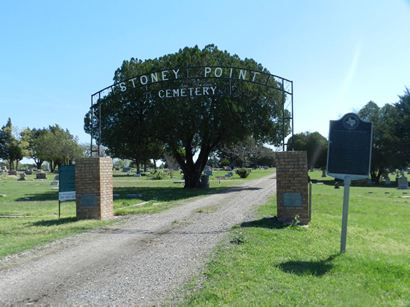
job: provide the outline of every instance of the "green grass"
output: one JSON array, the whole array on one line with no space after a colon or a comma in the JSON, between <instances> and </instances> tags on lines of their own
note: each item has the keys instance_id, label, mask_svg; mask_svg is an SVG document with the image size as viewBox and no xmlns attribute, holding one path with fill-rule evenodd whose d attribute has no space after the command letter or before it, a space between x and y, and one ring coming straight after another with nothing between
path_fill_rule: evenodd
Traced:
<instances>
[{"instance_id":1,"label":"green grass","mask_svg":"<svg viewBox=\"0 0 410 307\"><path fill-rule=\"evenodd\" d=\"M177 205L190 198L218 193L230 187L241 185L247 181L260 178L274 173L273 169L258 169L252 171L248 178L242 179L235 173L231 178L217 181L217 177L225 175L227 171L216 171L210 178L210 189L183 189L182 177L177 173L173 179L154 180L146 177L122 176L114 176L114 193L119 194L120 197L114 201L115 215L150 213L156 213ZM127 194L135 194L139 197L131 199L127 198ZM140 203L142 206L136 205Z\"/></svg>"},{"instance_id":2,"label":"green grass","mask_svg":"<svg viewBox=\"0 0 410 307\"><path fill-rule=\"evenodd\" d=\"M61 220L58 219L58 190L55 186L51 185L54 175L50 174L47 180L35 180L33 175L27 176L27 181L19 181L14 177L2 174L0 178L0 259L10 254L17 253L51 241L112 223L114 221L83 220L77 221L75 217L75 205L74 201L61 203ZM123 176L114 176L113 182L114 188L114 193L121 196L114 201L114 211L116 215L147 213L155 213L180 204L190 198L219 192L231 186L235 186L243 183L247 180L261 177L274 172L271 170L256 170L245 180L236 175L228 180L224 180L220 183L211 176L210 189L201 189L185 190L181 182L176 182L180 177L164 180L152 180L145 177ZM127 194L138 194L137 198L129 198ZM221 176L227 172L220 172ZM219 176L219 172L214 176Z\"/></svg>"},{"instance_id":3,"label":"green grass","mask_svg":"<svg viewBox=\"0 0 410 307\"><path fill-rule=\"evenodd\" d=\"M77 221L75 218L75 202L66 202L61 204L61 212L62 218L58 220L58 191L55 187L51 185L52 180L35 180L33 176L28 176L27 181L18 181L13 177L9 177L2 175L0 179L0 258L10 254L17 253L48 242L67 236L105 225L111 222L105 222L94 220L87 220Z\"/></svg>"},{"instance_id":4,"label":"green grass","mask_svg":"<svg viewBox=\"0 0 410 307\"><path fill-rule=\"evenodd\" d=\"M205 280L200 289L189 296L183 305L278 306L306 305L315 306L410 306L410 198L402 198L410 192L393 188L375 187L352 187L350 200L347 245L347 253L339 255L343 188L336 189L331 185L313 185L312 221L308 227L286 227L275 219L276 209L275 198L260 208L259 217L254 221L239 225L232 230L230 240L218 248L204 274ZM190 290L198 288L197 282L192 282Z\"/></svg>"}]
</instances>

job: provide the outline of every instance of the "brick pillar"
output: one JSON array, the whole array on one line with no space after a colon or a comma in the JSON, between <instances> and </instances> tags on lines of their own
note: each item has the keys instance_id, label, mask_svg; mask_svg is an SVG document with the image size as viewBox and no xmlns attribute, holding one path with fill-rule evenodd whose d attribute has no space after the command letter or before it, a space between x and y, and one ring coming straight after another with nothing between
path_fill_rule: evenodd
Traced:
<instances>
[{"instance_id":1,"label":"brick pillar","mask_svg":"<svg viewBox=\"0 0 410 307\"><path fill-rule=\"evenodd\" d=\"M277 215L279 220L286 223L290 223L297 214L301 223L302 224L307 224L311 221L308 194L307 154L303 151L294 151L292 152L280 152L276 154L276 167L277 189Z\"/></svg>"},{"instance_id":2,"label":"brick pillar","mask_svg":"<svg viewBox=\"0 0 410 307\"><path fill-rule=\"evenodd\" d=\"M101 157L99 158L84 158L76 160L75 180L76 182L76 211L78 219L108 219L113 217L113 196L112 173L112 159L109 157Z\"/></svg>"}]
</instances>

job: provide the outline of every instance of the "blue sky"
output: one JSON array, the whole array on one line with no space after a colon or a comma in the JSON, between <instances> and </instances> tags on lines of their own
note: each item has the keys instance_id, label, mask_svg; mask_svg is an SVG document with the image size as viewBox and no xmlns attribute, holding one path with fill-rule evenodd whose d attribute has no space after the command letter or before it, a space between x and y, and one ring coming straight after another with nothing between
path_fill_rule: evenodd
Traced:
<instances>
[{"instance_id":1,"label":"blue sky","mask_svg":"<svg viewBox=\"0 0 410 307\"><path fill-rule=\"evenodd\" d=\"M275 74L294 81L295 132L316 131L327 137L329 120L336 119L348 112L357 111L371 99L381 106L387 103L394 103L410 84L410 0L356 0L332 1L328 0L254 1L227 0L193 1L182 0L174 1L44 1L2 0L0 6L0 127L10 116L15 127L43 128L56 123L78 136L81 143L89 143L89 136L83 132L83 118L89 107L91 94L111 84L114 72L124 60L132 57L147 59L178 51L182 47L213 43L233 54L254 59Z\"/></svg>"}]
</instances>

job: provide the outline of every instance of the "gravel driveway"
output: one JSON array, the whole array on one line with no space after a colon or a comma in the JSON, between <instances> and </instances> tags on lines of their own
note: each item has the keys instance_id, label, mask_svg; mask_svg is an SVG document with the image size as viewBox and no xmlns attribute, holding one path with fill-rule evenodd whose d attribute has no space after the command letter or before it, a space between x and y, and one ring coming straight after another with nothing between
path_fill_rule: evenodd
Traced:
<instances>
[{"instance_id":1,"label":"gravel driveway","mask_svg":"<svg viewBox=\"0 0 410 307\"><path fill-rule=\"evenodd\" d=\"M174 302L181 297L181 289L184 284L200 274L207 262L212 249L225 236L232 226L252 218L255 208L266 201L275 191L276 183L273 175L249 182L238 188L233 188L226 192L191 200L182 205L158 214L132 216L115 225L58 241L18 256L13 256L0 262L0 306L19 305L45 305L138 306L160 305L165 302Z\"/></svg>"}]
</instances>

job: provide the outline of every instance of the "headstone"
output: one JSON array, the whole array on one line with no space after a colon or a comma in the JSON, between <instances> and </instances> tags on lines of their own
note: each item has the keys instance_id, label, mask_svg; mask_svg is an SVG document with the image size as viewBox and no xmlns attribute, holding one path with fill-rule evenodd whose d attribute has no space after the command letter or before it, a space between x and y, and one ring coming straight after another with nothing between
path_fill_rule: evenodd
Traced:
<instances>
[{"instance_id":1,"label":"headstone","mask_svg":"<svg viewBox=\"0 0 410 307\"><path fill-rule=\"evenodd\" d=\"M383 175L384 184L386 185L390 185L391 183L391 181L388 175L384 176Z\"/></svg>"},{"instance_id":2,"label":"headstone","mask_svg":"<svg viewBox=\"0 0 410 307\"><path fill-rule=\"evenodd\" d=\"M9 170L8 173L8 175L15 176L17 175L17 171L15 170Z\"/></svg>"},{"instance_id":3,"label":"headstone","mask_svg":"<svg viewBox=\"0 0 410 307\"><path fill-rule=\"evenodd\" d=\"M202 175L200 178L200 184L201 188L209 188L209 176L205 175Z\"/></svg>"},{"instance_id":4,"label":"headstone","mask_svg":"<svg viewBox=\"0 0 410 307\"><path fill-rule=\"evenodd\" d=\"M41 172L37 172L39 173L36 173L36 179L47 179L46 173Z\"/></svg>"},{"instance_id":5,"label":"headstone","mask_svg":"<svg viewBox=\"0 0 410 307\"><path fill-rule=\"evenodd\" d=\"M213 175L212 168L209 166L205 166L204 171L204 175L208 176L212 176Z\"/></svg>"},{"instance_id":6,"label":"headstone","mask_svg":"<svg viewBox=\"0 0 410 307\"><path fill-rule=\"evenodd\" d=\"M21 181L27 180L26 179L26 174L24 173L20 173L19 176L18 180Z\"/></svg>"},{"instance_id":7,"label":"headstone","mask_svg":"<svg viewBox=\"0 0 410 307\"><path fill-rule=\"evenodd\" d=\"M399 177L397 182L398 184L398 189L408 189L408 182L407 177L402 175L402 176Z\"/></svg>"},{"instance_id":8,"label":"headstone","mask_svg":"<svg viewBox=\"0 0 410 307\"><path fill-rule=\"evenodd\" d=\"M59 181L59 175L55 175L53 180L58 181Z\"/></svg>"},{"instance_id":9,"label":"headstone","mask_svg":"<svg viewBox=\"0 0 410 307\"><path fill-rule=\"evenodd\" d=\"M28 175L32 175L32 173L33 173L31 169L27 170L25 170L25 174Z\"/></svg>"},{"instance_id":10,"label":"headstone","mask_svg":"<svg viewBox=\"0 0 410 307\"><path fill-rule=\"evenodd\" d=\"M135 198L139 198L143 196L140 194L127 194L126 197L128 198L132 198L130 199Z\"/></svg>"}]
</instances>

